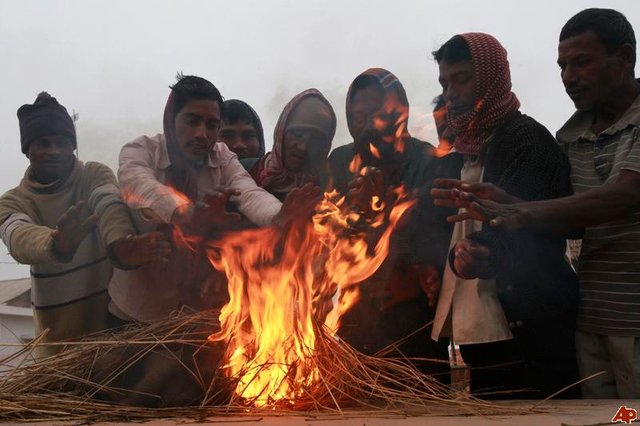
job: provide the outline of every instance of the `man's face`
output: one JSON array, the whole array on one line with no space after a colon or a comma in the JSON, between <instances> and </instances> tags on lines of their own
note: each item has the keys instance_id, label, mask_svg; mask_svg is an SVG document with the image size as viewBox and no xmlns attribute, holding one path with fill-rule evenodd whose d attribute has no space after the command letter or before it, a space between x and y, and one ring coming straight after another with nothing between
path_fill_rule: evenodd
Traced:
<instances>
[{"instance_id":1,"label":"man's face","mask_svg":"<svg viewBox=\"0 0 640 426\"><path fill-rule=\"evenodd\" d=\"M200 100L194 99L187 102L183 108L176 114L175 123L176 141L179 149L182 154L187 160L195 163L199 163L206 159L210 151L212 146L216 141L220 125L220 109L218 103L212 100Z\"/></svg>"},{"instance_id":2,"label":"man's face","mask_svg":"<svg viewBox=\"0 0 640 426\"><path fill-rule=\"evenodd\" d=\"M218 138L228 146L231 151L237 154L239 159L248 158L257 158L260 145L257 132L252 123L240 121L232 124L228 124L223 122L219 132Z\"/></svg>"},{"instance_id":3,"label":"man's face","mask_svg":"<svg viewBox=\"0 0 640 426\"><path fill-rule=\"evenodd\" d=\"M39 137L29 145L28 156L34 177L42 183L50 183L67 175L72 168L75 160L73 144L69 137L58 135Z\"/></svg>"},{"instance_id":4,"label":"man's face","mask_svg":"<svg viewBox=\"0 0 640 426\"><path fill-rule=\"evenodd\" d=\"M350 124L350 128L353 133L355 138L358 139L365 133L374 129L374 122L376 114L382 109L384 102L384 93L378 88L374 86L369 86L356 92L351 103L348 113L349 115L348 119Z\"/></svg>"},{"instance_id":5,"label":"man's face","mask_svg":"<svg viewBox=\"0 0 640 426\"><path fill-rule=\"evenodd\" d=\"M476 96L475 75L472 60L464 60L453 63L446 61L439 62L439 81L443 90L442 94L445 100L448 114L452 117L460 116L474 109L477 101Z\"/></svg>"},{"instance_id":6,"label":"man's face","mask_svg":"<svg viewBox=\"0 0 640 426\"><path fill-rule=\"evenodd\" d=\"M578 110L590 110L610 101L616 96L620 87L628 76L629 66L618 53L608 54L604 45L593 31L589 30L560 42L558 48L558 64L561 70L561 77L567 93Z\"/></svg>"},{"instance_id":7,"label":"man's face","mask_svg":"<svg viewBox=\"0 0 640 426\"><path fill-rule=\"evenodd\" d=\"M398 121L404 114L404 121L408 120L406 107L390 95L387 98L382 90L374 86L370 86L355 93L349 113L350 129L354 134L355 150L360 155L367 165L372 165L380 167L380 163L395 161L401 153L396 151L395 144L398 138L396 134L400 125Z\"/></svg>"},{"instance_id":8,"label":"man's face","mask_svg":"<svg viewBox=\"0 0 640 426\"><path fill-rule=\"evenodd\" d=\"M313 170L318 168L327 158L330 148L330 140L322 133L318 131L310 129L292 129L285 132L283 143L283 162L286 169L292 172L300 172L304 170Z\"/></svg>"}]
</instances>

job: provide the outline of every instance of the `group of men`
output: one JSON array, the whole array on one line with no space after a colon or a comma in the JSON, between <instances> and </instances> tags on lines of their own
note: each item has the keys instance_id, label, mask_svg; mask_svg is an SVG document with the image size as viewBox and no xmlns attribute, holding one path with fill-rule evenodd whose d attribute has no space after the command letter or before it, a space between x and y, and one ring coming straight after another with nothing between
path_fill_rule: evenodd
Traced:
<instances>
[{"instance_id":1,"label":"group of men","mask_svg":"<svg viewBox=\"0 0 640 426\"><path fill-rule=\"evenodd\" d=\"M400 351L404 356L448 359L447 345L455 343L472 371L471 391L493 397L509 390L508 397L546 397L562 390L562 397L640 398L640 350L635 345L640 334L640 83L635 80L636 41L632 27L622 13L609 9L587 9L570 18L561 31L557 55L562 81L577 110L555 137L542 125L519 111L520 102L512 90L506 49L489 33L456 34L433 53L442 90L435 116L440 136L451 148L445 154L408 133L409 105L403 86L390 71L374 67L356 77L347 94L347 124L354 141L330 151L337 120L330 103L314 88L298 94L285 107L275 128L272 151L265 154L265 138L258 114L242 100L224 100L214 85L201 77L180 76L170 93L164 112L164 132L155 136L142 136L124 145L120 153L117 177L103 164L77 161L75 127L65 108L46 92L18 110L22 151L31 162L20 184L0 198L0 235L16 261L32 265L32 300L38 332L48 329L44 342L61 341L131 322L158 321L184 305L200 310L222 306L228 298L225 275L211 266L204 251L176 241L176 228L185 241L208 239L227 229L289 224L310 218L323 190L335 189L366 214L372 196L393 198L392 188L402 185L416 194L417 202L393 237L387 261L361 286L362 300L346 314L339 334L359 350L375 355ZM567 239L583 239L576 274L565 256ZM57 346L44 346L45 355L55 353ZM419 365L432 375L443 371Z\"/></svg>"}]
</instances>

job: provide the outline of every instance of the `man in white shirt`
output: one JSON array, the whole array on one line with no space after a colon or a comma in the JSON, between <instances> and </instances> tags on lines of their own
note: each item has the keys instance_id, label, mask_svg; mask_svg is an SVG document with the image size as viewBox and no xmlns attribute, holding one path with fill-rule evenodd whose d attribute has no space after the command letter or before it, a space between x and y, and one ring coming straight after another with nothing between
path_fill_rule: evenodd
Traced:
<instances>
[{"instance_id":1,"label":"man in white shirt","mask_svg":"<svg viewBox=\"0 0 640 426\"><path fill-rule=\"evenodd\" d=\"M190 236L204 237L237 221L239 214L226 212L225 207L228 201L234 204L240 213L259 226L266 226L279 219L289 216L284 211L295 212L299 217L311 212L319 196L319 188L304 187L284 202L285 210L277 199L257 185L225 144L216 142L223 108L223 99L216 87L205 79L194 76L180 76L178 81L172 88L164 113L164 133L152 137L142 136L124 145L120 154L118 175L124 199L132 210L134 221L139 229L161 228L179 230L187 239L182 243L176 242L173 252L167 263L120 273L109 288L112 299L111 312L123 320L148 321L163 317L184 306L200 309L222 306L227 300L226 281L222 273L213 270L204 251L189 247Z\"/></svg>"}]
</instances>

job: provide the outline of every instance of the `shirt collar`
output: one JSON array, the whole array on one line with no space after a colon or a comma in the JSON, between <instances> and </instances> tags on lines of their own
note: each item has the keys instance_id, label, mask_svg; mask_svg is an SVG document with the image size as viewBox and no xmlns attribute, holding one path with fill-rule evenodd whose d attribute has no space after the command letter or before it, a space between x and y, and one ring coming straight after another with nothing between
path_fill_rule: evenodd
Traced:
<instances>
[{"instance_id":1,"label":"shirt collar","mask_svg":"<svg viewBox=\"0 0 640 426\"><path fill-rule=\"evenodd\" d=\"M590 111L576 111L572 116L557 133L557 138L559 142L571 142L580 139L584 139L592 141L596 140L598 136L590 129L593 122L594 114ZM630 126L640 125L640 95L638 95L630 107L625 112L622 117L608 128L601 133L607 135L612 135L621 131Z\"/></svg>"}]
</instances>

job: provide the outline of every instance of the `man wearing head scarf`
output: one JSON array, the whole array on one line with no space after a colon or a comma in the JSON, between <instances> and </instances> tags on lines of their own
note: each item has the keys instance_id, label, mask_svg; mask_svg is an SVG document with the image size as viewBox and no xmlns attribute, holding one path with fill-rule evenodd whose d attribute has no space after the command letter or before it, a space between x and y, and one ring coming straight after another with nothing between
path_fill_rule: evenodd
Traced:
<instances>
[{"instance_id":1,"label":"man wearing head scarf","mask_svg":"<svg viewBox=\"0 0 640 426\"><path fill-rule=\"evenodd\" d=\"M228 298L225 279L222 273L213 270L204 250L194 249L189 242L190 237L203 238L233 225L238 219L237 213L230 213L225 209L228 201L234 204L238 211L255 225L265 226L288 217L293 213L303 216L313 209L318 191L303 188L295 194L305 197L305 206L290 207L297 202L294 195L283 204L270 194L258 186L224 143L217 142L223 99L216 87L210 81L194 76L179 76L178 82L173 86L165 108L164 119L164 133L153 136L142 136L127 144L121 149L118 175L123 196L131 210L136 226L140 229L161 229L186 235L186 239L175 238L173 250L167 262L117 274L109 289L112 299L110 310L122 320L149 321L165 317L173 311L185 306L200 309L222 306Z\"/></svg>"},{"instance_id":2,"label":"man wearing head scarf","mask_svg":"<svg viewBox=\"0 0 640 426\"><path fill-rule=\"evenodd\" d=\"M432 335L434 339L449 337L460 346L463 360L471 366L471 387L473 392L527 389L508 397L546 397L577 380L574 334L577 310L577 278L563 256L565 251L565 238L529 230L511 233L494 229L477 221L468 220L455 224L451 239L449 260L445 269ZM467 33L454 36L433 54L441 71L439 78L446 103L448 124L456 136L453 145L454 155L462 158L458 179L438 181L432 192L438 206L455 207L455 193L463 184L490 183L520 200L538 200L560 197L571 193L568 162L550 133L535 120L519 112L520 103L512 90L506 50L493 36L482 33ZM559 396L575 398L579 390L575 387Z\"/></svg>"},{"instance_id":3,"label":"man wearing head scarf","mask_svg":"<svg viewBox=\"0 0 640 426\"><path fill-rule=\"evenodd\" d=\"M384 69L373 68L365 71L354 80L348 91L346 106L348 127L354 142L335 149L329 157L332 182L335 189L347 197L347 202L361 206L370 205L371 195L383 196L388 189L403 185L408 190L422 190L420 208L406 214L407 219L393 234L388 258L378 271L361 286L361 299L342 319L341 336L361 351L372 354L406 337L397 348L404 356L447 359L446 343L440 344L430 343L428 325L433 317L429 297L438 278L440 266L446 257L448 228L444 213L434 208L426 190L436 175L440 166L434 155L434 146L412 138L407 129L409 117L409 105L403 86L394 74ZM420 365L424 370L433 373L446 373L448 365ZM421 229L428 229L431 237L429 245L415 239ZM381 186L376 194L361 190L374 180ZM447 380L445 374L440 379Z\"/></svg>"},{"instance_id":4,"label":"man wearing head scarf","mask_svg":"<svg viewBox=\"0 0 640 426\"><path fill-rule=\"evenodd\" d=\"M246 103L240 100L234 99L229 100L225 100L221 117L221 125L218 137L220 141L225 143L231 151L235 153L243 165L248 171L265 153L265 144L263 128L259 117L254 109Z\"/></svg>"},{"instance_id":5,"label":"man wearing head scarf","mask_svg":"<svg viewBox=\"0 0 640 426\"><path fill-rule=\"evenodd\" d=\"M312 88L304 91L295 96L284 108L279 118L274 131L273 150L260 159L258 163L251 169L251 173L258 184L281 200L293 189L311 183L324 188L327 180L327 158L336 129L336 117L332 107L323 95L317 90Z\"/></svg>"},{"instance_id":6,"label":"man wearing head scarf","mask_svg":"<svg viewBox=\"0 0 640 426\"><path fill-rule=\"evenodd\" d=\"M581 383L583 398L617 398L630 399L640 397L640 353L637 349L640 336L640 253L640 84L634 73L636 62L636 37L632 25L621 12L612 9L590 8L578 13L569 19L560 32L557 61L566 92L576 106L576 111L557 133L558 142L567 154L572 167L571 178L575 195L552 200L512 203L496 199L482 187L483 193L472 191L477 197L465 196L471 201L469 216L491 222L492 226L509 229L532 228L560 233L570 238L582 237L577 269L580 280L580 306L577 325L576 342L580 376L586 380Z\"/></svg>"},{"instance_id":7,"label":"man wearing head scarf","mask_svg":"<svg viewBox=\"0 0 640 426\"><path fill-rule=\"evenodd\" d=\"M81 163L74 154L77 144L74 123L64 107L48 94L44 92L39 95L34 103L23 105L18 111L22 151L29 159L30 165L19 185L0 197L0 235L12 255L18 262L31 265L32 295L36 333L49 329L43 339L45 343L70 339L108 328L109 320L107 308L109 300L107 289L113 273L112 263L117 267L129 269L151 261L164 260L170 246L161 234L137 236L119 192L114 174L107 166L94 162ZM63 346L43 346L40 355L51 355Z\"/></svg>"}]
</instances>

